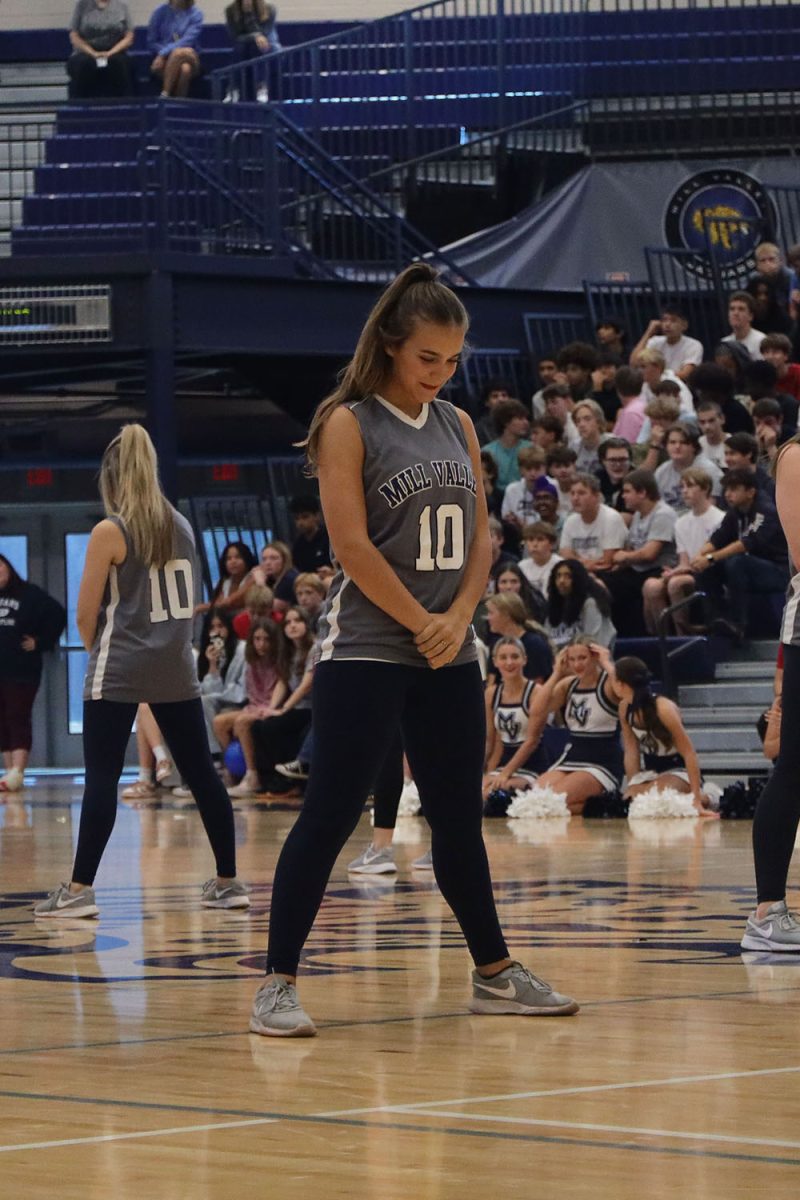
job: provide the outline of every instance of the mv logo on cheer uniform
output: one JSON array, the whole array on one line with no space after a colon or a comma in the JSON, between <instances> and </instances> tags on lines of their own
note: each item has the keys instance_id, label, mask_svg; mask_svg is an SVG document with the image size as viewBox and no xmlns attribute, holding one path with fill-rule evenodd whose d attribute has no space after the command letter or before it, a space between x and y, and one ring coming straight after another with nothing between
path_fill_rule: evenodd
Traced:
<instances>
[{"instance_id":1,"label":"mv logo on cheer uniform","mask_svg":"<svg viewBox=\"0 0 800 1200\"><path fill-rule=\"evenodd\" d=\"M507 735L512 742L518 741L522 731L522 726L520 721L513 713L505 714L501 712L498 715L498 732Z\"/></svg>"},{"instance_id":2,"label":"mv logo on cheer uniform","mask_svg":"<svg viewBox=\"0 0 800 1200\"><path fill-rule=\"evenodd\" d=\"M572 700L570 705L569 716L575 723L581 727L585 727L588 721L590 711L588 702L585 700L576 701Z\"/></svg>"}]
</instances>

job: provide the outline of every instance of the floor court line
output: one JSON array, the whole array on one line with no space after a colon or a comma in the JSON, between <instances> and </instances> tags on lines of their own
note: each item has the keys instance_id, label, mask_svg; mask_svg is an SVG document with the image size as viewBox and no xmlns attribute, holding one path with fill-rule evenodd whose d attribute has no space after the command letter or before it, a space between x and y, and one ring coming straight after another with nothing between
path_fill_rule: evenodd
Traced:
<instances>
[{"instance_id":1,"label":"floor court line","mask_svg":"<svg viewBox=\"0 0 800 1200\"><path fill-rule=\"evenodd\" d=\"M667 1129L625 1126L564 1120L546 1119L432 1109L426 1109L425 1114L450 1119L482 1121L513 1125L559 1128L584 1132L597 1132L682 1140L741 1145L779 1149L800 1150L800 1141L753 1137Z\"/></svg>"},{"instance_id":2,"label":"floor court line","mask_svg":"<svg viewBox=\"0 0 800 1200\"><path fill-rule=\"evenodd\" d=\"M509 1130L484 1130L390 1122L377 1123L362 1119L341 1117L336 1119L317 1114L304 1115L286 1113L244 1121L208 1123L202 1125L65 1139L32 1143L0 1145L0 1153L19 1151L52 1149L163 1136L170 1136L277 1123L281 1121L406 1132L446 1134L451 1136L610 1150L660 1155L758 1163L764 1165L781 1165L800 1166L800 1159L684 1147L644 1145L640 1143L600 1141L596 1139L513 1132Z\"/></svg>"},{"instance_id":3,"label":"floor court line","mask_svg":"<svg viewBox=\"0 0 800 1200\"><path fill-rule=\"evenodd\" d=\"M148 1138L200 1133L210 1131L232 1129L278 1122L281 1117L271 1117L225 1122L219 1122L170 1128L101 1135L17 1144L0 1144L0 1153L6 1153L61 1148Z\"/></svg>"},{"instance_id":4,"label":"floor court line","mask_svg":"<svg viewBox=\"0 0 800 1200\"><path fill-rule=\"evenodd\" d=\"M360 1111L372 1113L378 1111L397 1114L408 1112L412 1113L443 1106L462 1105L599 1093L664 1086L722 1081L743 1078L751 1078L800 1073L800 1066L755 1069L748 1071L705 1074L579 1086L574 1087L488 1095L480 1097L459 1097L447 1100L417 1102L405 1105L385 1106L381 1109L347 1110L334 1111L322 1114L326 1116L357 1115Z\"/></svg>"}]
</instances>

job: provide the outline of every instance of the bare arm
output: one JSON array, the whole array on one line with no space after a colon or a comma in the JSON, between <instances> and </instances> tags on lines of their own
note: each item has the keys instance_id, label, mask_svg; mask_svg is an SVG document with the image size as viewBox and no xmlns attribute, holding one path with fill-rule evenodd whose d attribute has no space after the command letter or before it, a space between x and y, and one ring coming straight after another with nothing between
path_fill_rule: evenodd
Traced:
<instances>
[{"instance_id":1,"label":"bare arm","mask_svg":"<svg viewBox=\"0 0 800 1200\"><path fill-rule=\"evenodd\" d=\"M682 756L685 763L691 789L697 802L701 804L702 790L702 782L698 759L692 743L683 725L679 710L673 702L664 697L658 697L656 702L658 714L663 723L670 732L676 752Z\"/></svg>"},{"instance_id":2,"label":"bare arm","mask_svg":"<svg viewBox=\"0 0 800 1200\"><path fill-rule=\"evenodd\" d=\"M543 711L542 707L536 705L536 695L545 685L537 685L529 715L525 739L497 778L495 786L504 787L514 775L517 769L524 765L539 745L546 724L547 711ZM563 696L559 703L563 703Z\"/></svg>"},{"instance_id":3,"label":"bare arm","mask_svg":"<svg viewBox=\"0 0 800 1200\"><path fill-rule=\"evenodd\" d=\"M629 365L636 368L639 354L647 348L647 344L651 337L656 336L661 333L661 326L658 318L650 321L644 333L631 352L629 359Z\"/></svg>"},{"instance_id":4,"label":"bare arm","mask_svg":"<svg viewBox=\"0 0 800 1200\"><path fill-rule=\"evenodd\" d=\"M71 45L76 52L87 54L92 57L97 58L100 54L83 39L77 31L71 30L69 36Z\"/></svg>"},{"instance_id":5,"label":"bare arm","mask_svg":"<svg viewBox=\"0 0 800 1200\"><path fill-rule=\"evenodd\" d=\"M293 708L310 693L313 682L313 671L309 671L304 674L299 685L281 707L281 712L285 713Z\"/></svg>"},{"instance_id":6,"label":"bare arm","mask_svg":"<svg viewBox=\"0 0 800 1200\"><path fill-rule=\"evenodd\" d=\"M639 744L627 718L628 703L622 702L619 708L623 748L624 772L628 785L640 769L641 761Z\"/></svg>"},{"instance_id":7,"label":"bare arm","mask_svg":"<svg viewBox=\"0 0 800 1200\"><path fill-rule=\"evenodd\" d=\"M134 34L132 30L128 30L123 36L114 46L103 55L103 57L109 58L125 51L133 44L134 38Z\"/></svg>"},{"instance_id":8,"label":"bare arm","mask_svg":"<svg viewBox=\"0 0 800 1200\"><path fill-rule=\"evenodd\" d=\"M613 562L618 565L629 565L635 563L646 563L655 562L661 553L664 543L659 540L653 539L643 544L638 550L618 550L613 553Z\"/></svg>"},{"instance_id":9,"label":"bare arm","mask_svg":"<svg viewBox=\"0 0 800 1200\"><path fill-rule=\"evenodd\" d=\"M78 596L76 617L78 630L85 649L90 652L95 639L99 614L111 567L122 563L126 556L126 546L124 537L118 526L105 518L93 530L88 543L85 563Z\"/></svg>"},{"instance_id":10,"label":"bare arm","mask_svg":"<svg viewBox=\"0 0 800 1200\"><path fill-rule=\"evenodd\" d=\"M800 445L791 445L782 453L778 470L776 489L776 504L783 529L787 539L791 561L795 564L800 563Z\"/></svg>"}]
</instances>

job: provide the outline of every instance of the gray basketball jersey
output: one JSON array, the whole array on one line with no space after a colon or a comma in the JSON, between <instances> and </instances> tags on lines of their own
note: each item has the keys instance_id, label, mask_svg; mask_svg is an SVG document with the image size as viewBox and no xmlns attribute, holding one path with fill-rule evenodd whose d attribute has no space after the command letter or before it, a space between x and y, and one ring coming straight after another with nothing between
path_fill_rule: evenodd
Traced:
<instances>
[{"instance_id":1,"label":"gray basketball jersey","mask_svg":"<svg viewBox=\"0 0 800 1200\"><path fill-rule=\"evenodd\" d=\"M200 691L191 643L195 588L196 555L194 538L190 525L183 516L176 512L176 557L161 568L150 568L135 557L132 541L122 521L112 517L125 538L127 553L123 563L110 569L84 685L84 699L145 703L184 701L198 696Z\"/></svg>"},{"instance_id":2,"label":"gray basketball jersey","mask_svg":"<svg viewBox=\"0 0 800 1200\"><path fill-rule=\"evenodd\" d=\"M410 418L377 396L349 405L359 425L365 451L363 478L369 538L411 593L427 611L440 614L449 608L457 593L475 531L476 485L466 439L456 408L437 399L424 406L418 419ZM320 625L321 659L369 659L425 667L426 660L415 647L412 633L367 599L354 582L339 569L333 581ZM476 660L475 635L470 627L462 647L451 666Z\"/></svg>"}]
</instances>

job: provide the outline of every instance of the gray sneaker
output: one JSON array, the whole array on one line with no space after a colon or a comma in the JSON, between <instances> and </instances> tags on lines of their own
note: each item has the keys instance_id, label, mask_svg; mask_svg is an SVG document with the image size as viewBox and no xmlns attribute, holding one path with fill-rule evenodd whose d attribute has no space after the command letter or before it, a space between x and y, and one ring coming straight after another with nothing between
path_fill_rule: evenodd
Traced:
<instances>
[{"instance_id":1,"label":"gray sneaker","mask_svg":"<svg viewBox=\"0 0 800 1200\"><path fill-rule=\"evenodd\" d=\"M379 874L394 873L398 870L394 858L394 852L391 846L378 850L370 844L358 857L348 864L347 871L351 873L366 874Z\"/></svg>"},{"instance_id":2,"label":"gray sneaker","mask_svg":"<svg viewBox=\"0 0 800 1200\"><path fill-rule=\"evenodd\" d=\"M286 763L276 764L275 769L277 772L287 778L295 780L306 780L309 776L309 772L307 766L299 760L293 760Z\"/></svg>"},{"instance_id":3,"label":"gray sneaker","mask_svg":"<svg viewBox=\"0 0 800 1200\"><path fill-rule=\"evenodd\" d=\"M249 1026L250 1032L267 1036L290 1037L308 1037L315 1036L317 1031L312 1021L299 1004L295 986L276 976L269 976L258 990L254 999L253 1008Z\"/></svg>"},{"instance_id":4,"label":"gray sneaker","mask_svg":"<svg viewBox=\"0 0 800 1200\"><path fill-rule=\"evenodd\" d=\"M475 970L472 975L473 993L469 1005L470 1012L484 1014L507 1014L553 1016L570 1015L579 1012L579 1006L575 1000L556 992L546 983L516 961L493 978L486 979Z\"/></svg>"},{"instance_id":5,"label":"gray sneaker","mask_svg":"<svg viewBox=\"0 0 800 1200\"><path fill-rule=\"evenodd\" d=\"M86 888L75 894L70 893L68 883L62 883L44 899L34 906L33 911L35 917L56 918L67 917L71 918L80 917L92 917L99 915L99 909L95 901L94 888Z\"/></svg>"},{"instance_id":6,"label":"gray sneaker","mask_svg":"<svg viewBox=\"0 0 800 1200\"><path fill-rule=\"evenodd\" d=\"M216 878L212 878L205 883L202 890L201 903L204 907L223 909L233 909L250 908L249 890L246 885L235 879L223 886L219 886Z\"/></svg>"},{"instance_id":7,"label":"gray sneaker","mask_svg":"<svg viewBox=\"0 0 800 1200\"><path fill-rule=\"evenodd\" d=\"M428 852L412 862L412 869L416 870L433 871L433 866L432 851L429 850Z\"/></svg>"},{"instance_id":8,"label":"gray sneaker","mask_svg":"<svg viewBox=\"0 0 800 1200\"><path fill-rule=\"evenodd\" d=\"M741 945L744 950L800 953L800 924L788 909L784 899L771 905L765 918L759 920L754 913L749 916Z\"/></svg>"}]
</instances>

